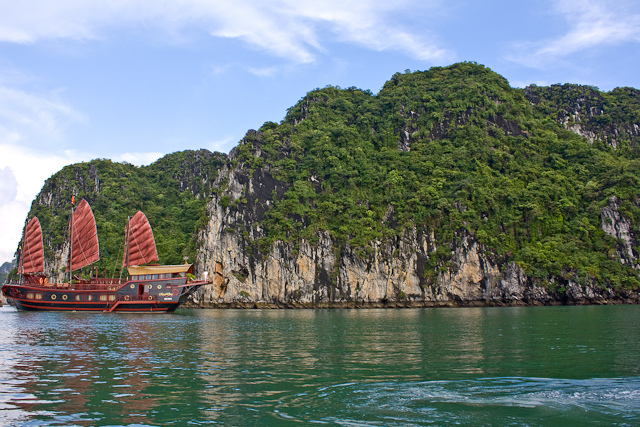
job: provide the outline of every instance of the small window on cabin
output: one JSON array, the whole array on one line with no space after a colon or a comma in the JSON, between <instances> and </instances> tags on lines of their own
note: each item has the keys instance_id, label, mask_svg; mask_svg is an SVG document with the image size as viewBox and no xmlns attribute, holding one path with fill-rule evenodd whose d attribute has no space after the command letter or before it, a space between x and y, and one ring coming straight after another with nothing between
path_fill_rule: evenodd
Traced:
<instances>
[{"instance_id":1,"label":"small window on cabin","mask_svg":"<svg viewBox=\"0 0 640 427\"><path fill-rule=\"evenodd\" d=\"M35 299L38 300L42 300L43 296L41 293L36 293L35 295Z\"/></svg>"},{"instance_id":2,"label":"small window on cabin","mask_svg":"<svg viewBox=\"0 0 640 427\"><path fill-rule=\"evenodd\" d=\"M152 280L157 280L158 278L158 274L154 274L152 277Z\"/></svg>"},{"instance_id":3,"label":"small window on cabin","mask_svg":"<svg viewBox=\"0 0 640 427\"><path fill-rule=\"evenodd\" d=\"M185 273L183 272L181 272L180 275L180 277L185 277Z\"/></svg>"},{"instance_id":4,"label":"small window on cabin","mask_svg":"<svg viewBox=\"0 0 640 427\"><path fill-rule=\"evenodd\" d=\"M136 275L132 275L131 278L131 280L136 281L134 280L138 280L138 276Z\"/></svg>"},{"instance_id":5,"label":"small window on cabin","mask_svg":"<svg viewBox=\"0 0 640 427\"><path fill-rule=\"evenodd\" d=\"M108 300L110 301L114 301L115 299L115 295L109 295L109 296Z\"/></svg>"},{"instance_id":6,"label":"small window on cabin","mask_svg":"<svg viewBox=\"0 0 640 427\"><path fill-rule=\"evenodd\" d=\"M82 295L76 295L75 300L78 301L82 301Z\"/></svg>"},{"instance_id":7,"label":"small window on cabin","mask_svg":"<svg viewBox=\"0 0 640 427\"><path fill-rule=\"evenodd\" d=\"M107 295L100 295L99 298L100 301L107 301Z\"/></svg>"},{"instance_id":8,"label":"small window on cabin","mask_svg":"<svg viewBox=\"0 0 640 427\"><path fill-rule=\"evenodd\" d=\"M146 280L151 280L152 276L153 275L146 275Z\"/></svg>"},{"instance_id":9,"label":"small window on cabin","mask_svg":"<svg viewBox=\"0 0 640 427\"><path fill-rule=\"evenodd\" d=\"M87 295L85 299L87 300L85 301L92 301L93 297L92 295Z\"/></svg>"},{"instance_id":10,"label":"small window on cabin","mask_svg":"<svg viewBox=\"0 0 640 427\"><path fill-rule=\"evenodd\" d=\"M29 299L34 299L34 293L30 292L28 294L27 292L26 298Z\"/></svg>"}]
</instances>

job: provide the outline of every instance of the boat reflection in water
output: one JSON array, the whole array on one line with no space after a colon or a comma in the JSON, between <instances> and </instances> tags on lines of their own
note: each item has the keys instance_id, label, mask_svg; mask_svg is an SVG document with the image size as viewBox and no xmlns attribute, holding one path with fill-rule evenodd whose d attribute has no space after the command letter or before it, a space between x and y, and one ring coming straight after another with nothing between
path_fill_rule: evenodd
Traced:
<instances>
[{"instance_id":1,"label":"boat reflection in water","mask_svg":"<svg viewBox=\"0 0 640 427\"><path fill-rule=\"evenodd\" d=\"M162 423L175 419L176 413L170 408L176 406L187 407L197 399L197 390L203 387L201 380L196 377L190 360L181 360L185 350L178 352L167 338L167 334L177 334L198 346L197 333L187 330L194 326L179 315L159 315L133 314L125 316L97 316L91 313L53 312L16 312L13 307L0 308L0 316L5 327L0 333L2 340L0 351L4 357L10 355L0 373L0 425L73 425L82 426L105 425L147 425L142 420ZM199 417L199 413L189 413L183 409L187 417ZM181 378L183 386L176 382L176 378Z\"/></svg>"}]
</instances>

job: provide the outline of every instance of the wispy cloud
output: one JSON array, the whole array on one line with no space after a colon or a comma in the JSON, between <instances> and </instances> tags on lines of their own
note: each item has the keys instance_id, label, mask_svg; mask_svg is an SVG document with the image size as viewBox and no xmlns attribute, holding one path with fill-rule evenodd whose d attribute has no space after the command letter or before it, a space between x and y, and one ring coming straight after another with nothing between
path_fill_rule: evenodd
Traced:
<instances>
[{"instance_id":1,"label":"wispy cloud","mask_svg":"<svg viewBox=\"0 0 640 427\"><path fill-rule=\"evenodd\" d=\"M29 93L12 87L0 86L0 135L5 140L9 139L12 143L22 145L28 144L32 140L38 140L50 145L58 142L65 127L72 122L85 122L86 117L61 100L58 93L40 94Z\"/></svg>"},{"instance_id":2,"label":"wispy cloud","mask_svg":"<svg viewBox=\"0 0 640 427\"><path fill-rule=\"evenodd\" d=\"M96 155L69 150L54 153L47 151L22 147L15 142L19 135L13 134L0 134L0 224L0 264L11 259L21 237L22 228L32 202L43 187L45 180L67 165L93 159ZM126 153L114 158L115 161L124 161L137 165L147 165L161 157L162 153Z\"/></svg>"},{"instance_id":3,"label":"wispy cloud","mask_svg":"<svg viewBox=\"0 0 640 427\"><path fill-rule=\"evenodd\" d=\"M61 99L58 93L48 94L35 94L8 87L0 86L0 225L0 263L11 259L21 237L22 229L32 201L41 190L46 180L66 165L83 161L88 161L98 156L91 153L66 149L66 138L65 131L68 124L86 121L85 116L71 107ZM139 165L148 164L161 157L160 153L125 153L114 160Z\"/></svg>"},{"instance_id":4,"label":"wispy cloud","mask_svg":"<svg viewBox=\"0 0 640 427\"><path fill-rule=\"evenodd\" d=\"M358 0L329 0L322 2L295 0L277 0L266 2L255 0L237 0L232 3L202 0L184 0L180 2L158 2L154 0L117 0L90 2L79 0L61 0L54 2L43 0L24 0L20 2L2 6L0 17L0 40L17 43L33 43L43 39L69 39L82 40L102 38L110 28L154 28L180 38L185 33L197 29L216 37L237 39L254 49L298 63L314 62L319 54L326 52L326 45L335 42L353 44L376 51L394 50L422 60L439 60L451 55L433 36L428 36L424 29L417 33L405 28L395 15L410 12L414 1ZM435 5L440 0L427 0Z\"/></svg>"},{"instance_id":5,"label":"wispy cloud","mask_svg":"<svg viewBox=\"0 0 640 427\"><path fill-rule=\"evenodd\" d=\"M17 179L10 168L0 168L0 217L2 220L2 227L0 227L0 265L4 262L9 261L13 258L13 254L19 241L22 229L21 224L24 219L24 211L28 208L28 204L16 200L18 184Z\"/></svg>"},{"instance_id":6,"label":"wispy cloud","mask_svg":"<svg viewBox=\"0 0 640 427\"><path fill-rule=\"evenodd\" d=\"M640 43L640 7L635 3L623 0L615 2L592 0L562 0L554 2L554 11L565 19L568 28L560 37L545 40L520 43L515 46L514 53L509 57L512 61L533 67L544 67L555 61L579 52L583 52L595 48L618 45L624 43Z\"/></svg>"},{"instance_id":7,"label":"wispy cloud","mask_svg":"<svg viewBox=\"0 0 640 427\"><path fill-rule=\"evenodd\" d=\"M14 257L15 252L21 239L21 235L29 205L13 200L0 204L0 219L2 217L3 225L0 229L0 265L5 262L11 261Z\"/></svg>"},{"instance_id":8,"label":"wispy cloud","mask_svg":"<svg viewBox=\"0 0 640 427\"><path fill-rule=\"evenodd\" d=\"M34 93L0 84L0 169L4 171L3 177L13 177L14 180L3 181L3 186L12 181L16 193L4 200L14 200L29 204L40 189L45 179L63 166L79 157L78 153L67 151L64 143L66 127L72 124L85 122L86 117L61 99L60 91L56 90L46 93ZM21 80L15 73L7 77L3 72L0 76L0 82Z\"/></svg>"},{"instance_id":9,"label":"wispy cloud","mask_svg":"<svg viewBox=\"0 0 640 427\"><path fill-rule=\"evenodd\" d=\"M260 68L248 67L248 72L256 76L261 77L269 77L274 75L280 71L280 68L276 67L268 67Z\"/></svg>"},{"instance_id":10,"label":"wispy cloud","mask_svg":"<svg viewBox=\"0 0 640 427\"><path fill-rule=\"evenodd\" d=\"M20 138L18 134L0 134L0 185L3 198L0 202L0 221L2 225L0 233L0 263L11 259L20 239L23 225L32 201L42 188L44 181L64 166L79 160L77 154L70 152L57 155L42 151L29 149L19 146L14 142Z\"/></svg>"},{"instance_id":11,"label":"wispy cloud","mask_svg":"<svg viewBox=\"0 0 640 427\"><path fill-rule=\"evenodd\" d=\"M232 137L228 137L220 140L210 141L207 145L207 149L211 151L220 151L218 152L228 153L232 147L238 143L238 140Z\"/></svg>"},{"instance_id":12,"label":"wispy cloud","mask_svg":"<svg viewBox=\"0 0 640 427\"><path fill-rule=\"evenodd\" d=\"M148 165L154 162L164 155L163 153L153 152L128 152L116 156L112 160L119 162L126 162L138 166Z\"/></svg>"}]
</instances>

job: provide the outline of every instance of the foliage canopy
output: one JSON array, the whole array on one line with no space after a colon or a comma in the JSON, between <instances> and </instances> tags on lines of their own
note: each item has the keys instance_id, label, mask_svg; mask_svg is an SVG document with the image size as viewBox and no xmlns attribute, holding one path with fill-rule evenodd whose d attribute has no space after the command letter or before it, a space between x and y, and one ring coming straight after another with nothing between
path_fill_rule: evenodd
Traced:
<instances>
[{"instance_id":1,"label":"foliage canopy","mask_svg":"<svg viewBox=\"0 0 640 427\"><path fill-rule=\"evenodd\" d=\"M372 242L396 237L409 227L434 236L439 249L431 255L424 274L433 275L446 264L449 248L462 231L470 233L504 262L516 262L542 284L571 279L583 283L635 288L639 285L637 269L620 262L622 243L603 232L601 210L616 199L620 213L636 231L640 225L640 161L637 130L640 124L640 91L622 87L606 93L590 86L566 85L513 89L503 77L476 63L461 63L420 72L396 73L377 94L355 88L327 87L311 91L289 110L281 123L266 122L258 132L249 132L228 158L202 150L171 154L146 168L100 160L66 167L47 182L30 213L40 218L50 246L62 247L71 194L87 198L96 213L102 253L100 268L113 268L118 261L125 219L139 208L146 213L154 229L162 263L178 263L194 254L194 236L206 218L205 205L210 195L225 190L212 185L222 165L244 169L249 177L259 167L267 171L287 188L282 197L274 197L262 217L250 227L260 228L258 247L269 248L274 241L316 240L318 231L329 231L338 245L349 244L366 257ZM246 206L224 194L218 201L225 209L241 210ZM577 135L576 128L588 137Z\"/></svg>"}]
</instances>

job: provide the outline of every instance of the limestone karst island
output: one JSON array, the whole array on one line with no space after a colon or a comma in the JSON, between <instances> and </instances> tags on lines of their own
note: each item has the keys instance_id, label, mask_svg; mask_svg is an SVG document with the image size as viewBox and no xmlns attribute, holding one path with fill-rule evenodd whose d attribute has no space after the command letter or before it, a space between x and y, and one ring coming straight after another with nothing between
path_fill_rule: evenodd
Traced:
<instances>
[{"instance_id":1,"label":"limestone karst island","mask_svg":"<svg viewBox=\"0 0 640 427\"><path fill-rule=\"evenodd\" d=\"M102 159L68 166L47 180L31 207L29 217L38 217L42 227L46 277L63 280L68 247L65 243L72 196L85 199L94 211L99 239L100 262L77 273L79 277L121 274L123 225L138 209L145 213L152 227L161 264L193 264L193 277L212 282L197 289L185 304L196 307L389 307L638 303L640 283L638 236L640 224L640 90L626 87L603 93L594 87L571 84L514 88L503 77L476 63L459 63L422 72L395 73L377 94L355 88L327 87L313 90L288 110L280 123L267 122L258 130L250 130L228 155L204 150L171 153L145 168Z\"/></svg>"}]
</instances>

